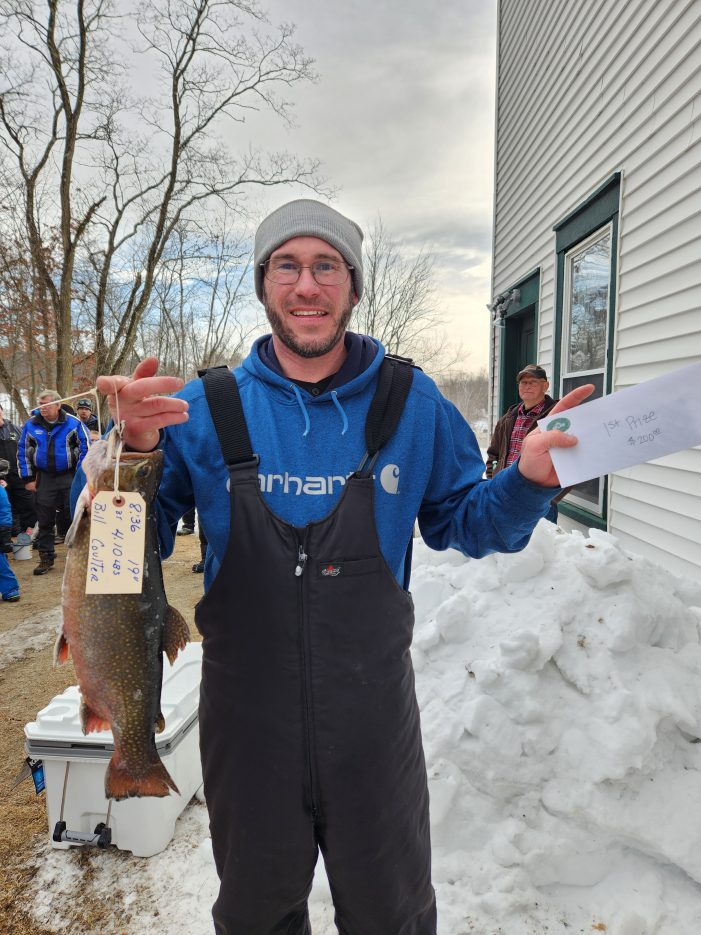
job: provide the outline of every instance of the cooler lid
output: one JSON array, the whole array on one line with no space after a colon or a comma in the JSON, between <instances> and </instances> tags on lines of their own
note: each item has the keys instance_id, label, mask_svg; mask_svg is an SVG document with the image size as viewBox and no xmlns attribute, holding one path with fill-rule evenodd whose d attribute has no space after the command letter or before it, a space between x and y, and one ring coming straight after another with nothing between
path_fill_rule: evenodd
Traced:
<instances>
[{"instance_id":1,"label":"cooler lid","mask_svg":"<svg viewBox=\"0 0 701 935\"><path fill-rule=\"evenodd\" d=\"M72 686L53 698L37 715L36 720L25 725L26 747L30 755L65 755L69 749L79 756L110 756L114 748L112 731L99 731L84 735L80 723L79 711L81 696L78 686ZM172 668L164 658L161 707L165 722L165 730L156 736L156 746L162 756L176 745L197 719L198 711L202 648L200 642L190 642L180 651Z\"/></svg>"}]
</instances>

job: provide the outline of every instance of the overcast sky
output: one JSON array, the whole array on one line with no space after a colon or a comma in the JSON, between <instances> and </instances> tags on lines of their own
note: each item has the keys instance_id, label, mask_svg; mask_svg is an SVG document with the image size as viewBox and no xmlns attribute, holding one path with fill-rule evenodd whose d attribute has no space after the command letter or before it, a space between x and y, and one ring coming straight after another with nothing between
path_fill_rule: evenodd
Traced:
<instances>
[{"instance_id":1,"label":"overcast sky","mask_svg":"<svg viewBox=\"0 0 701 935\"><path fill-rule=\"evenodd\" d=\"M337 4L315 0L267 0L272 21L296 23L296 40L315 61L320 81L292 89L297 127L289 130L276 121L264 126L254 118L248 125L262 145L321 159L324 178L340 190L334 205L367 228L379 214L394 239L430 247L435 254L440 303L451 336L463 344L465 369L475 370L487 365L488 352L491 250L496 3L492 0L446 0L439 4L423 0L388 3L384 0L355 0ZM275 190L268 196L271 207L308 192Z\"/></svg>"}]
</instances>

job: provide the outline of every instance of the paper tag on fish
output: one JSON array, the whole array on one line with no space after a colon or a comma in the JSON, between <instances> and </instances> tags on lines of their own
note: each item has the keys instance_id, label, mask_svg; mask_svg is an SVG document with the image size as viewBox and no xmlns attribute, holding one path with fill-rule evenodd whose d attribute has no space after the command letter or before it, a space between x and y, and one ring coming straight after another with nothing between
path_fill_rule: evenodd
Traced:
<instances>
[{"instance_id":1,"label":"paper tag on fish","mask_svg":"<svg viewBox=\"0 0 701 935\"><path fill-rule=\"evenodd\" d=\"M143 497L135 492L103 491L97 493L91 504L90 536L86 583L86 594L129 594L142 592L145 549L146 506Z\"/></svg>"}]
</instances>

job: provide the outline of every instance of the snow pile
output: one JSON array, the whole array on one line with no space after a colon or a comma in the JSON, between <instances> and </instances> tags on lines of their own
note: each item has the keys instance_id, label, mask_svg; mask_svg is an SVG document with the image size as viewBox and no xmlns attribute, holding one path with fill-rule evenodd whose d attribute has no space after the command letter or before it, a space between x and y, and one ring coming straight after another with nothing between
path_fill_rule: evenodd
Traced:
<instances>
[{"instance_id":1,"label":"snow pile","mask_svg":"<svg viewBox=\"0 0 701 935\"><path fill-rule=\"evenodd\" d=\"M434 553L417 541L412 586L417 618L413 650L431 793L434 863L440 935L538 935L542 933L607 931L611 935L691 935L701 930L701 707L701 586L624 552L612 536L593 530L589 539L542 521L525 551L470 562L456 553ZM209 907L217 891L204 807L196 803L183 814L169 849L146 862L109 852L95 856L92 879L101 892L140 893L127 907L128 935L171 933L174 917L192 935L211 933ZM73 887L70 854L50 851L47 844L37 879L36 919L64 931ZM336 935L330 898L321 860L309 906L315 935ZM62 874L65 886L46 886Z\"/></svg>"},{"instance_id":2,"label":"snow pile","mask_svg":"<svg viewBox=\"0 0 701 935\"><path fill-rule=\"evenodd\" d=\"M695 741L701 736L701 587L623 552L612 535L592 530L589 540L541 521L528 548L518 555L490 557L477 562L417 548L413 591L419 623L413 648L430 780L436 884L444 931L459 933L465 915L489 918L503 925L507 919L542 919L545 890L557 904L558 887L594 887L630 863L629 883L637 885L648 866L669 864L701 883L701 745ZM671 916L662 884L646 883L638 897L621 893L621 879L608 893L601 887L593 904L580 892L584 913L571 913L565 900L560 917L571 924L602 925L617 935L648 935ZM701 931L701 913L694 924L678 919L669 933ZM507 931L524 932L515 921Z\"/></svg>"}]
</instances>

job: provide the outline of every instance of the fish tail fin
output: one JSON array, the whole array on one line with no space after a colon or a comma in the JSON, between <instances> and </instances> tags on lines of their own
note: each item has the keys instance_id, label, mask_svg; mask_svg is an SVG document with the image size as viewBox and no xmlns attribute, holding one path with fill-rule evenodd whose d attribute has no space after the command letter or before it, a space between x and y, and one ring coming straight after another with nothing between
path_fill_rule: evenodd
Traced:
<instances>
[{"instance_id":1,"label":"fish tail fin","mask_svg":"<svg viewBox=\"0 0 701 935\"><path fill-rule=\"evenodd\" d=\"M190 641L190 632L186 622L178 610L168 605L165 616L163 642L163 648L171 665L173 664L177 656L178 651L184 648L186 644Z\"/></svg>"},{"instance_id":2,"label":"fish tail fin","mask_svg":"<svg viewBox=\"0 0 701 935\"><path fill-rule=\"evenodd\" d=\"M122 800L126 798L148 796L163 797L169 794L171 790L179 794L179 790L156 752L154 760L149 763L145 770L135 773L129 770L127 763L115 752L108 765L105 777L105 794L108 799Z\"/></svg>"}]
</instances>

